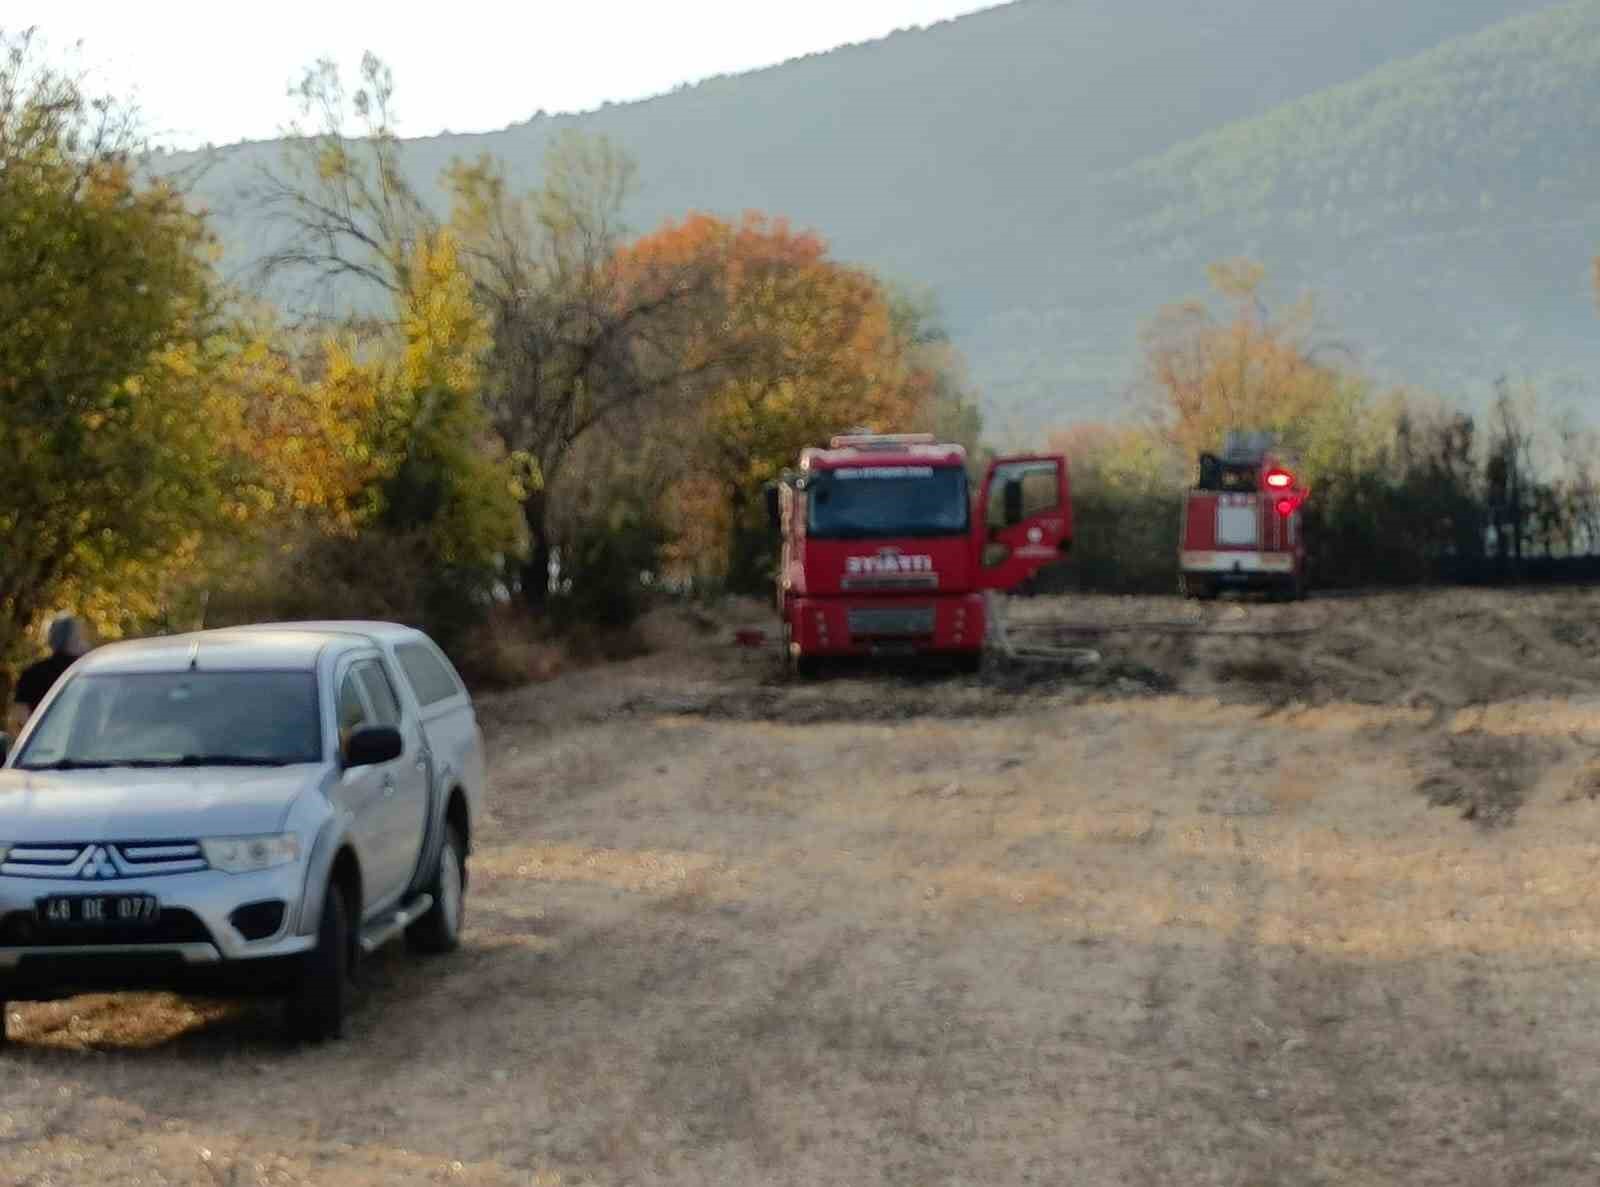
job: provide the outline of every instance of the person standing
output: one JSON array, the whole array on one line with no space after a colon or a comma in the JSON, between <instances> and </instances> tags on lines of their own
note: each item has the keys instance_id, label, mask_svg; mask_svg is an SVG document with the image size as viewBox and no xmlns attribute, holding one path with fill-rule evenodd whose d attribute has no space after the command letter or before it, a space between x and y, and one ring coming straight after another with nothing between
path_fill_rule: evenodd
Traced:
<instances>
[{"instance_id":1,"label":"person standing","mask_svg":"<svg viewBox=\"0 0 1600 1187\"><path fill-rule=\"evenodd\" d=\"M48 694L62 674L90 649L87 632L81 620L71 615L62 615L51 621L45 638L51 654L25 669L18 680L14 695L16 703L14 726L19 729Z\"/></svg>"}]
</instances>

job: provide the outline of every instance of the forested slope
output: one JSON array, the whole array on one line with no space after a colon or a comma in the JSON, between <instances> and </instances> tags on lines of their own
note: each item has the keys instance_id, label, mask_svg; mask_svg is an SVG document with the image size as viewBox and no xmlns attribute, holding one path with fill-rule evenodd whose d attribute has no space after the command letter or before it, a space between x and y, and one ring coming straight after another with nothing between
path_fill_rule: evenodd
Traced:
<instances>
[{"instance_id":1,"label":"forested slope","mask_svg":"<svg viewBox=\"0 0 1600 1187\"><path fill-rule=\"evenodd\" d=\"M611 136L638 158L642 186L629 215L641 231L694 208L729 214L752 208L788 216L827 235L838 254L938 292L997 420L1028 425L1106 412L1133 374L1137 326L1162 303L1200 286L1199 264L1253 248L1281 281L1326 291L1333 311L1367 306L1372 292L1390 289L1393 256L1352 256L1343 248L1497 224L1577 218L1575 165L1593 104L1580 110L1583 47L1600 0L1550 10L1545 0L1334 0L1316 5L1244 0L1199 7L1185 0L1023 0L957 20L580 115L539 116L490 135L436 137L408 143L408 168L425 188L453 158L493 152L531 183L553 134L568 126ZM1502 306L1456 254L1422 253L1401 266L1408 280L1421 267L1434 304L1404 342L1372 342L1377 359L1454 351L1456 322L1497 317ZM242 193L254 170L278 154L274 144L224 149L199 191L216 210L231 265L241 266L272 246L273 233ZM1538 284L1580 285L1573 268L1547 270L1548 254L1534 257Z\"/></svg>"}]
</instances>

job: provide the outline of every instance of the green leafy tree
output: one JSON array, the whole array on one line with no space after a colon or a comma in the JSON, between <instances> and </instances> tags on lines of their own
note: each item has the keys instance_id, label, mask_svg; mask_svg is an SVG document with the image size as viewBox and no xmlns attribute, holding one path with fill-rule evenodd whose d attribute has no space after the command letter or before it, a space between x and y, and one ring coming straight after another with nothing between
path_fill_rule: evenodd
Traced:
<instances>
[{"instance_id":1,"label":"green leafy tree","mask_svg":"<svg viewBox=\"0 0 1600 1187\"><path fill-rule=\"evenodd\" d=\"M210 236L172 183L142 177L135 163L136 127L124 106L89 94L80 78L47 64L30 34L0 36L0 327L0 457L5 458L0 507L0 663L20 659L26 633L39 617L67 601L94 615L103 631L115 631L160 608L164 591L195 555L199 533L216 524L227 503L228 465L212 431L222 418L207 378L219 364L217 305Z\"/></svg>"}]
</instances>

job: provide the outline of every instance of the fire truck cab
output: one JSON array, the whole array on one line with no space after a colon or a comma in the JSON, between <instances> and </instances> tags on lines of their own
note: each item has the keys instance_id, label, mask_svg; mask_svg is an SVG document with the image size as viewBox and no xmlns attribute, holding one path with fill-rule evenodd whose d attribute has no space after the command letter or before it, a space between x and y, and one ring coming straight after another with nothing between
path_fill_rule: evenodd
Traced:
<instances>
[{"instance_id":1,"label":"fire truck cab","mask_svg":"<svg viewBox=\"0 0 1600 1187\"><path fill-rule=\"evenodd\" d=\"M1305 594L1306 550L1302 511L1309 494L1290 461L1266 434L1231 433L1223 453L1200 456L1198 481L1184 498L1180 548L1180 592L1190 598L1212 599L1225 590L1258 591L1293 600Z\"/></svg>"},{"instance_id":2,"label":"fire truck cab","mask_svg":"<svg viewBox=\"0 0 1600 1187\"><path fill-rule=\"evenodd\" d=\"M776 592L786 662L806 675L825 657L943 653L969 671L979 667L986 631L986 592L1012 589L1067 552L1072 534L1066 459L1055 455L1004 456L990 464L974 499L965 449L927 434L852 434L833 437L827 448L805 448L798 467L768 487L768 514L782 541Z\"/></svg>"}]
</instances>

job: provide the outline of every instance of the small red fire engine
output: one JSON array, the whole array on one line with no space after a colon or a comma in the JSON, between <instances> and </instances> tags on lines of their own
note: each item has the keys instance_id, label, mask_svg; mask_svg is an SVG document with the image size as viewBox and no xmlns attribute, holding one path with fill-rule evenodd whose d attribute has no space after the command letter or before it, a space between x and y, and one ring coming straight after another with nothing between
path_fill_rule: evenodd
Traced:
<instances>
[{"instance_id":1,"label":"small red fire engine","mask_svg":"<svg viewBox=\"0 0 1600 1187\"><path fill-rule=\"evenodd\" d=\"M1180 540L1180 591L1188 597L1210 599L1227 589L1260 591L1281 597L1300 598L1306 590L1306 547L1301 513L1310 492L1268 435L1231 433L1222 455L1204 454L1200 458L1198 483L1185 496Z\"/></svg>"},{"instance_id":2,"label":"small red fire engine","mask_svg":"<svg viewBox=\"0 0 1600 1187\"><path fill-rule=\"evenodd\" d=\"M1072 535L1066 459L1057 455L1006 456L990 463L976 500L970 493L965 449L925 434L876 435L863 433L833 437L827 449L806 448L797 468L768 488L768 513L783 545L776 594L786 660L803 673L812 672L822 657L894 654L945 654L972 671L980 664L986 629L986 591L1010 590L1063 556Z\"/></svg>"}]
</instances>

